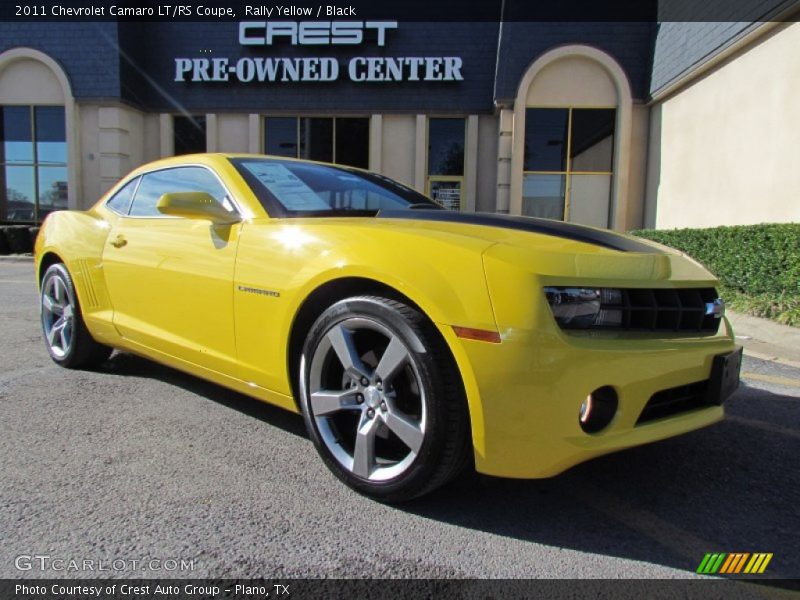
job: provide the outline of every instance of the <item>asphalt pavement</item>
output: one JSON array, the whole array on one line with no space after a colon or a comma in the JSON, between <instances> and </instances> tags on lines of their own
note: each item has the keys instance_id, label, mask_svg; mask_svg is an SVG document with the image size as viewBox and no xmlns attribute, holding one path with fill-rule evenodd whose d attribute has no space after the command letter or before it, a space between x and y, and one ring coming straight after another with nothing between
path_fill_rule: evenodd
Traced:
<instances>
[{"instance_id":1,"label":"asphalt pavement","mask_svg":"<svg viewBox=\"0 0 800 600\"><path fill-rule=\"evenodd\" d=\"M715 426L677 438L599 458L546 481L514 481L469 474L428 497L403 506L384 506L349 491L324 468L307 437L300 417L129 354L116 353L99 372L64 370L51 363L41 337L31 263L0 262L0 577L505 577L690 578L707 552L773 552L765 577L800 577L800 468L800 368L745 357L743 387L727 403L727 419ZM70 561L86 561L96 570L69 571ZM169 560L184 561L185 571L175 567Z\"/></svg>"}]
</instances>

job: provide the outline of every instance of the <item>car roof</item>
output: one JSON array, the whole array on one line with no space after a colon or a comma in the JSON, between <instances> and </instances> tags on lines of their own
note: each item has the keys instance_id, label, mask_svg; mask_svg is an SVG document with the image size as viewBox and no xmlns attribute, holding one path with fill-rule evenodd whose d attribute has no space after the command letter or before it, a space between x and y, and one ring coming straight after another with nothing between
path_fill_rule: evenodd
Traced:
<instances>
[{"instance_id":1,"label":"car roof","mask_svg":"<svg viewBox=\"0 0 800 600\"><path fill-rule=\"evenodd\" d=\"M220 159L268 159L301 163L306 164L325 166L358 171L368 172L368 170L352 166L312 160L272 155L253 153L223 153L216 152L212 153L197 153L173 156L160 159L143 164L135 169L136 173L152 170L156 168L164 168L172 166L178 166L182 164L203 164L212 163Z\"/></svg>"}]
</instances>

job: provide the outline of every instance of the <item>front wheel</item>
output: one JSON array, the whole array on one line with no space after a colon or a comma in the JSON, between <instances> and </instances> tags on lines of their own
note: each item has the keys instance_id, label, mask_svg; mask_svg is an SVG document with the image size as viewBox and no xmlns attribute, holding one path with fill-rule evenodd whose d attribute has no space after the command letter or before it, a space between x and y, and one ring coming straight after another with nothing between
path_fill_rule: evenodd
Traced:
<instances>
[{"instance_id":1,"label":"front wheel","mask_svg":"<svg viewBox=\"0 0 800 600\"><path fill-rule=\"evenodd\" d=\"M41 281L40 303L42 328L49 353L54 362L64 367L71 368L93 367L99 365L110 356L112 349L95 341L91 336L83 320L72 278L63 263L57 263L50 266L45 273Z\"/></svg>"},{"instance_id":2,"label":"front wheel","mask_svg":"<svg viewBox=\"0 0 800 600\"><path fill-rule=\"evenodd\" d=\"M302 409L311 438L327 466L344 482L357 491L386 502L397 502L420 496L447 482L464 466L469 450L469 424L462 384L452 357L435 328L418 310L396 300L366 296L341 300L326 310L311 328L303 350L299 372Z\"/></svg>"}]
</instances>

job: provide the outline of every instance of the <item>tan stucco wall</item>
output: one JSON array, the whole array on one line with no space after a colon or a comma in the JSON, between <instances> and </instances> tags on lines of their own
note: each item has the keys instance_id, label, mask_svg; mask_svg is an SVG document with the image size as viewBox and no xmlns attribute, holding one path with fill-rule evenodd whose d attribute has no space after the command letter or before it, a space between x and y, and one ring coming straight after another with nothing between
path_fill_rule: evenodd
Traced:
<instances>
[{"instance_id":1,"label":"tan stucco wall","mask_svg":"<svg viewBox=\"0 0 800 600\"><path fill-rule=\"evenodd\" d=\"M100 172L98 122L98 113L99 107L94 105L77 105L75 111L79 114L80 130L80 145L82 154L79 167L81 172L81 188L77 195L79 208L84 208L91 205L101 194L100 181Z\"/></svg>"},{"instance_id":2,"label":"tan stucco wall","mask_svg":"<svg viewBox=\"0 0 800 600\"><path fill-rule=\"evenodd\" d=\"M552 107L575 106L616 106L618 101L615 85L609 74L595 61L581 56L567 56L545 66L536 76L528 91L526 101L527 106L547 106Z\"/></svg>"},{"instance_id":3,"label":"tan stucco wall","mask_svg":"<svg viewBox=\"0 0 800 600\"><path fill-rule=\"evenodd\" d=\"M247 114L227 114L223 113L217 115L217 146L216 150L220 152L247 152L249 148L249 118Z\"/></svg>"},{"instance_id":4,"label":"tan stucco wall","mask_svg":"<svg viewBox=\"0 0 800 600\"><path fill-rule=\"evenodd\" d=\"M766 222L800 221L800 85L800 24L792 23L778 29L745 52L658 105L653 112L651 127L651 151L648 169L648 213L658 228L695 227Z\"/></svg>"},{"instance_id":5,"label":"tan stucco wall","mask_svg":"<svg viewBox=\"0 0 800 600\"><path fill-rule=\"evenodd\" d=\"M383 115L382 122L382 158L381 162L382 173L411 187L415 186L415 152L416 130L416 117L412 115Z\"/></svg>"},{"instance_id":6,"label":"tan stucco wall","mask_svg":"<svg viewBox=\"0 0 800 600\"><path fill-rule=\"evenodd\" d=\"M476 210L480 212L495 212L497 200L497 185L499 117L492 115L480 115L478 126L478 145L476 191Z\"/></svg>"},{"instance_id":7,"label":"tan stucco wall","mask_svg":"<svg viewBox=\"0 0 800 600\"><path fill-rule=\"evenodd\" d=\"M644 226L646 171L647 167L650 114L650 108L643 104L634 103L632 107L632 114L630 148L630 162L627 197L628 201L625 208L624 220L620 228L624 230L638 229Z\"/></svg>"},{"instance_id":8,"label":"tan stucco wall","mask_svg":"<svg viewBox=\"0 0 800 600\"><path fill-rule=\"evenodd\" d=\"M77 201L77 208L88 208L113 185L133 169L158 157L159 141L159 115L146 114L125 105L99 105L91 103L81 103L75 107L79 126L81 156L78 165L81 183Z\"/></svg>"},{"instance_id":9,"label":"tan stucco wall","mask_svg":"<svg viewBox=\"0 0 800 600\"><path fill-rule=\"evenodd\" d=\"M54 73L45 65L38 60L23 58L10 63L0 74L0 104L64 104L65 100L61 85Z\"/></svg>"},{"instance_id":10,"label":"tan stucco wall","mask_svg":"<svg viewBox=\"0 0 800 600\"><path fill-rule=\"evenodd\" d=\"M148 113L143 115L143 147L142 162L145 163L158 159L160 156L160 120L158 114Z\"/></svg>"}]
</instances>

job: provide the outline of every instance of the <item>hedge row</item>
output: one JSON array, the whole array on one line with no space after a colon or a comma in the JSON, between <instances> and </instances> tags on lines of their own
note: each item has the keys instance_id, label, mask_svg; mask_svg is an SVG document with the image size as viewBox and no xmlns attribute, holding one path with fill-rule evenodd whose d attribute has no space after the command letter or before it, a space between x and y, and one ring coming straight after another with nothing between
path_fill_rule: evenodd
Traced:
<instances>
[{"instance_id":1,"label":"hedge row","mask_svg":"<svg viewBox=\"0 0 800 600\"><path fill-rule=\"evenodd\" d=\"M705 229L645 230L631 232L634 234L683 251L703 264L718 277L725 287L747 295L800 296L800 223L766 224L742 226L730 226Z\"/></svg>"},{"instance_id":2,"label":"hedge row","mask_svg":"<svg viewBox=\"0 0 800 600\"><path fill-rule=\"evenodd\" d=\"M34 243L39 231L39 227L23 225L0 225L0 255L15 254L24 254L32 252Z\"/></svg>"}]
</instances>

